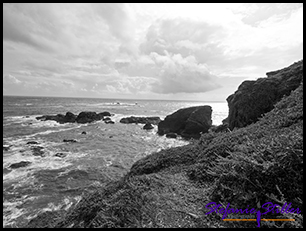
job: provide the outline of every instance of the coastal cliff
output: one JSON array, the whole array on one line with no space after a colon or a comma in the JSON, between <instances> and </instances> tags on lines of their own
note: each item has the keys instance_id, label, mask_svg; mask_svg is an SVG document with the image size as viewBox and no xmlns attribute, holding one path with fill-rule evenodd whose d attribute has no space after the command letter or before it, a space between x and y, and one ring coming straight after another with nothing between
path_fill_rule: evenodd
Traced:
<instances>
[{"instance_id":1,"label":"coastal cliff","mask_svg":"<svg viewBox=\"0 0 306 231\"><path fill-rule=\"evenodd\" d=\"M285 219L295 218L295 222L275 222L275 227L303 227L303 76L302 60L296 64L298 70L288 69L268 73L268 78L250 82L244 82L235 93L228 99L230 108L229 123L231 128L236 127L232 132L220 133L211 132L203 134L199 140L194 140L189 144L185 146L163 150L152 154L134 163L129 173L118 181L109 183L105 188L97 188L94 192L84 195L80 202L72 207L67 211L46 212L39 215L28 223L27 227L63 227L84 228L133 227L195 227L202 228L225 227L237 228L256 227L258 222L224 222L221 215L216 213L205 215L209 210L204 207L211 202L226 205L230 203L231 208L260 208L263 203L270 202L282 205L288 202L293 207L302 210L301 214L269 214L269 218L279 217ZM261 85L263 92L272 91L271 98L263 98L263 105L274 104L265 108L260 107L261 103L255 104L251 93L257 94ZM242 115L247 110L242 108L252 102L256 105L261 109L254 109L255 116ZM248 100L242 101L242 96L238 93L246 95ZM281 93L276 93L277 88Z\"/></svg>"},{"instance_id":2,"label":"coastal cliff","mask_svg":"<svg viewBox=\"0 0 306 231\"><path fill-rule=\"evenodd\" d=\"M243 127L247 125L256 122L263 114L272 110L274 106L283 96L288 95L299 86L303 76L303 60L302 60L280 70L266 73L267 78L260 78L255 81L244 81L238 88L238 90L227 98L229 109L228 123L230 129Z\"/></svg>"}]
</instances>

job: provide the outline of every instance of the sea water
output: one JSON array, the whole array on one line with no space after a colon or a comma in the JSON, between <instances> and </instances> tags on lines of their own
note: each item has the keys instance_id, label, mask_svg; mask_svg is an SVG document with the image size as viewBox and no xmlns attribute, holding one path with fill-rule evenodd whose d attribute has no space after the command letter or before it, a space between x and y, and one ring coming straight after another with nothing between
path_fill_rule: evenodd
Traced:
<instances>
[{"instance_id":1,"label":"sea water","mask_svg":"<svg viewBox=\"0 0 306 231\"><path fill-rule=\"evenodd\" d=\"M188 144L188 142L180 138L170 139L157 135L157 126L148 131L143 129L144 124L123 124L119 122L121 118L131 116L158 116L162 119L179 109L194 106L209 105L213 108L212 119L214 125L221 124L228 114L228 107L226 102L203 102L147 100L68 98L46 97L29 97L3 96L3 147L9 147L7 151L3 148L3 227L22 227L32 218L43 211L63 209L67 210L73 204L80 200L84 192L100 187L111 181L116 180L128 172L134 162L159 150ZM43 115L64 114L69 111L77 115L82 111L91 111L100 112L107 111L115 115L111 117L115 124L106 124L102 121L85 124L70 123L60 124L54 121L38 121L35 117ZM12 169L9 165L29 160L28 166ZM43 156L32 155L35 147L43 150ZM76 139L76 143L65 143L62 139ZM55 153L63 153L65 157L56 157ZM37 144L26 144L30 141L35 141ZM87 134L82 134L83 130Z\"/></svg>"}]
</instances>

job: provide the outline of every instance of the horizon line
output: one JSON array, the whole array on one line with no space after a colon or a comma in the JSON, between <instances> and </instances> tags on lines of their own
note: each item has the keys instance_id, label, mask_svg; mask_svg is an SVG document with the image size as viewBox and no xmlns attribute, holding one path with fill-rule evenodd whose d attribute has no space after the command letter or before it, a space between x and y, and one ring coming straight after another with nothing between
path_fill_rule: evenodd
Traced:
<instances>
[{"instance_id":1,"label":"horizon line","mask_svg":"<svg viewBox=\"0 0 306 231\"><path fill-rule=\"evenodd\" d=\"M14 97L39 97L48 98L46 97L55 98L83 98L92 99L107 99L124 100L140 100L165 101L180 101L197 102L222 102L226 103L226 99L225 101L219 100L210 100L204 101L206 100L202 100L182 99L156 99L138 98L114 98L98 97L74 96L38 96L20 95L4 95L3 93L3 96Z\"/></svg>"}]
</instances>

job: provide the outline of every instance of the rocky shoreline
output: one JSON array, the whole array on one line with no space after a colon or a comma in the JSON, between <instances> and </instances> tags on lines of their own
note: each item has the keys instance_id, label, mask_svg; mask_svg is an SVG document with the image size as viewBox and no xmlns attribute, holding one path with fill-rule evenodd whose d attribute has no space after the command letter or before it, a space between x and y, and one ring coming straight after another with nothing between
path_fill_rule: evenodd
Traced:
<instances>
[{"instance_id":1,"label":"rocky shoreline","mask_svg":"<svg viewBox=\"0 0 306 231\"><path fill-rule=\"evenodd\" d=\"M133 164L128 174L118 181L113 182L85 197L68 211L58 211L42 213L28 222L27 228L48 227L98 228L121 227L188 227L209 228L213 227L250 228L256 226L252 222L236 223L224 222L218 217L206 215L205 205L212 201L224 204L231 202L232 207L243 208L247 206L251 208L260 206L267 201L291 202L293 207L303 208L302 196L303 192L303 64L302 60L286 68L276 71L267 73L268 78L261 78L255 81L246 81L241 84L236 92L228 97L229 115L220 126L212 127L209 116L209 107L182 109L166 117L164 121L158 123L159 134L185 134L190 135L201 134L197 140L193 140L189 145L165 150L149 155ZM303 213L294 216L296 222L276 223L277 227L299 228L303 227ZM198 121L197 111L206 111L205 121ZM279 214L283 219L290 218L285 214ZM195 124L200 124L200 130L198 126L193 130Z\"/></svg>"},{"instance_id":2,"label":"rocky shoreline","mask_svg":"<svg viewBox=\"0 0 306 231\"><path fill-rule=\"evenodd\" d=\"M49 120L53 120L57 122L62 124L65 123L89 123L100 120L104 119L104 117L108 117L113 115L112 114L108 112L103 112L99 113L87 111L85 111L80 113L77 115L72 114L74 113L68 112L64 115L63 114L51 115L45 115L37 117L35 118L38 120L44 121Z\"/></svg>"}]
</instances>

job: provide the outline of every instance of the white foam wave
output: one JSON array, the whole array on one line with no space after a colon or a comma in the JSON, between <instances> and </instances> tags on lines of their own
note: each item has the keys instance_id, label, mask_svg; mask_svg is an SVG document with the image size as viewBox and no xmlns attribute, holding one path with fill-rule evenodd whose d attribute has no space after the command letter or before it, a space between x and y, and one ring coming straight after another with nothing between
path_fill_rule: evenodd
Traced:
<instances>
[{"instance_id":1,"label":"white foam wave","mask_svg":"<svg viewBox=\"0 0 306 231\"><path fill-rule=\"evenodd\" d=\"M10 226L14 227L14 226L16 222L15 220L21 216L22 216L26 213L25 209L21 209L20 206L21 205L27 201L32 201L39 197L35 196L29 196L25 195L20 198L21 199L17 199L14 201L3 201L3 227ZM18 228L17 225L16 228Z\"/></svg>"},{"instance_id":2,"label":"white foam wave","mask_svg":"<svg viewBox=\"0 0 306 231\"><path fill-rule=\"evenodd\" d=\"M51 155L43 158L32 156L28 156L21 159L21 160L25 161L29 161L31 162L28 166L20 168L14 169L10 172L4 175L3 176L3 181L4 183L11 182L18 182L15 187L19 187L26 184L31 184L32 181L33 183L33 176L32 174L37 171L42 170L51 169L49 170L65 168L72 165L72 163L67 159L60 159ZM3 167L8 167L12 163L6 162ZM9 162L20 162L18 161L12 161L12 160Z\"/></svg>"},{"instance_id":3,"label":"white foam wave","mask_svg":"<svg viewBox=\"0 0 306 231\"><path fill-rule=\"evenodd\" d=\"M22 123L27 124L31 122L32 123L37 122L36 117L41 115L28 115L24 116L8 116L4 117L4 126L6 126L10 125L14 123ZM8 122L10 123L7 123Z\"/></svg>"},{"instance_id":4,"label":"white foam wave","mask_svg":"<svg viewBox=\"0 0 306 231\"><path fill-rule=\"evenodd\" d=\"M61 124L53 120L39 121L38 119L37 122L32 124L32 127L38 128L43 127L60 127L67 126L68 123Z\"/></svg>"},{"instance_id":5,"label":"white foam wave","mask_svg":"<svg viewBox=\"0 0 306 231\"><path fill-rule=\"evenodd\" d=\"M10 226L14 226L15 222L14 220L23 215L24 213L24 209L17 208L23 203L21 201L15 202L13 202L3 201L3 227Z\"/></svg>"}]
</instances>

